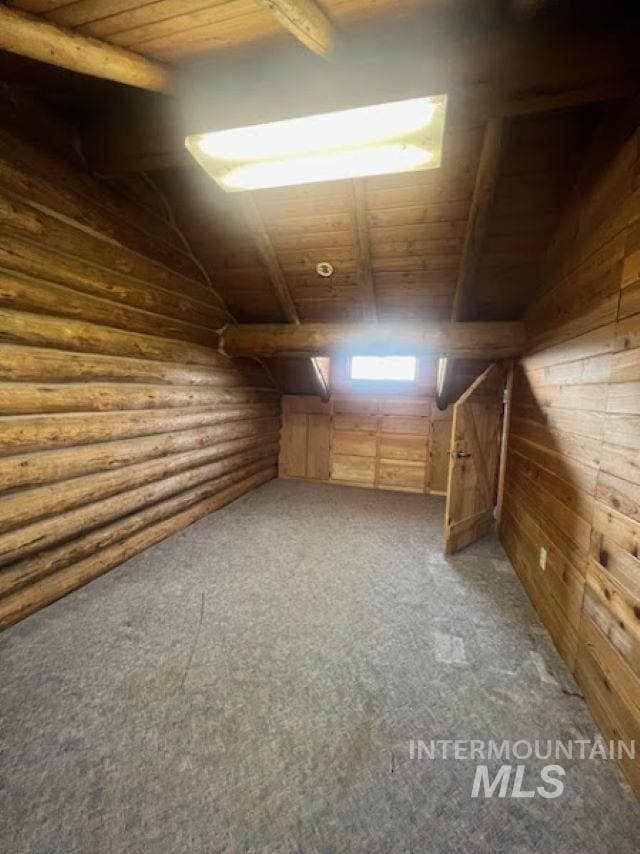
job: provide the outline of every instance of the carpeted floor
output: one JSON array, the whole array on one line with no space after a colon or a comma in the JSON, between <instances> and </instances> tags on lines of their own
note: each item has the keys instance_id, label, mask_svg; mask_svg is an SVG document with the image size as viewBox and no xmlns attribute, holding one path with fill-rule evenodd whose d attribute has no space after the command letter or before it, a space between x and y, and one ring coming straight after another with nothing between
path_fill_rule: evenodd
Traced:
<instances>
[{"instance_id":1,"label":"carpeted floor","mask_svg":"<svg viewBox=\"0 0 640 854\"><path fill-rule=\"evenodd\" d=\"M449 560L440 555L443 499L276 480L0 635L1 773L0 849L11 854L46 852L168 852L381 852L638 852L640 810L611 760L563 760L565 792L558 798L471 798L477 760L411 759L410 739L539 740L593 738L596 730L576 687L548 639L496 540L487 539ZM526 781L534 789L543 760L529 760Z\"/></svg>"}]
</instances>

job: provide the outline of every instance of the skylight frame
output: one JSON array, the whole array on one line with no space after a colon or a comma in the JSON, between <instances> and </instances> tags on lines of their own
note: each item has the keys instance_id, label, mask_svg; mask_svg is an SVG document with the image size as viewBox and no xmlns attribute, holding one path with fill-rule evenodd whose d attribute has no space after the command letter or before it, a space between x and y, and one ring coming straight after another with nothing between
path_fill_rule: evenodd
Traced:
<instances>
[{"instance_id":1,"label":"skylight frame","mask_svg":"<svg viewBox=\"0 0 640 854\"><path fill-rule=\"evenodd\" d=\"M189 136L185 141L186 149L226 193L403 172L410 172L438 168L441 164L447 95L411 99L239 128Z\"/></svg>"}]
</instances>

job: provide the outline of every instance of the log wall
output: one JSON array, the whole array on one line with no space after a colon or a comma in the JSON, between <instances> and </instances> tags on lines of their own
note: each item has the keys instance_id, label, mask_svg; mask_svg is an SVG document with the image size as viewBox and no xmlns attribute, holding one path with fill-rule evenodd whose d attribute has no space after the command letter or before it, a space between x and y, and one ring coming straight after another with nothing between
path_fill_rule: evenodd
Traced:
<instances>
[{"instance_id":1,"label":"log wall","mask_svg":"<svg viewBox=\"0 0 640 854\"><path fill-rule=\"evenodd\" d=\"M563 656L576 675L594 717L606 738L640 741L640 227L640 171L638 133L619 148L606 167L587 184L560 227L540 294L527 314L530 350L516 371L501 531L501 539L528 593ZM624 758L621 765L640 797L639 762ZM546 549L546 568L540 567L540 548Z\"/></svg>"},{"instance_id":2,"label":"log wall","mask_svg":"<svg viewBox=\"0 0 640 854\"><path fill-rule=\"evenodd\" d=\"M234 362L218 353L218 330L231 319L169 217L158 215L165 206L148 206L154 191L139 194L129 185L126 193L88 175L69 157L53 154L7 124L0 132L0 628L4 628L276 475L280 420L280 396L257 362Z\"/></svg>"}]
</instances>

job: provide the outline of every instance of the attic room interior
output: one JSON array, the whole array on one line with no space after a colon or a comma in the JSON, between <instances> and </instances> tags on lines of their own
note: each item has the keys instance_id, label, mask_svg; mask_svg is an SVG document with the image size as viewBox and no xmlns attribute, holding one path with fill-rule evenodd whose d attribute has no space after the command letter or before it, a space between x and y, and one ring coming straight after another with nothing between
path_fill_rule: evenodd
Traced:
<instances>
[{"instance_id":1,"label":"attic room interior","mask_svg":"<svg viewBox=\"0 0 640 854\"><path fill-rule=\"evenodd\" d=\"M0 7L0 842L7 852L560 852L637 852L640 828L640 445L640 26L635 4L533 0L9 0Z\"/></svg>"}]
</instances>

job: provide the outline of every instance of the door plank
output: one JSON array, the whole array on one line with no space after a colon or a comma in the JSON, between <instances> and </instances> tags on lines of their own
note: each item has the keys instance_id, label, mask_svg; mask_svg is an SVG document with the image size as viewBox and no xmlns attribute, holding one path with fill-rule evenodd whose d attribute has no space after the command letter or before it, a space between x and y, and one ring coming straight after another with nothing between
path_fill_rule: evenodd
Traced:
<instances>
[{"instance_id":1,"label":"door plank","mask_svg":"<svg viewBox=\"0 0 640 854\"><path fill-rule=\"evenodd\" d=\"M503 365L493 364L476 380L454 405L445 515L445 554L451 554L475 541L490 531L493 525L494 509L496 503L500 456L499 441L503 412L503 393L507 371Z\"/></svg>"}]
</instances>

